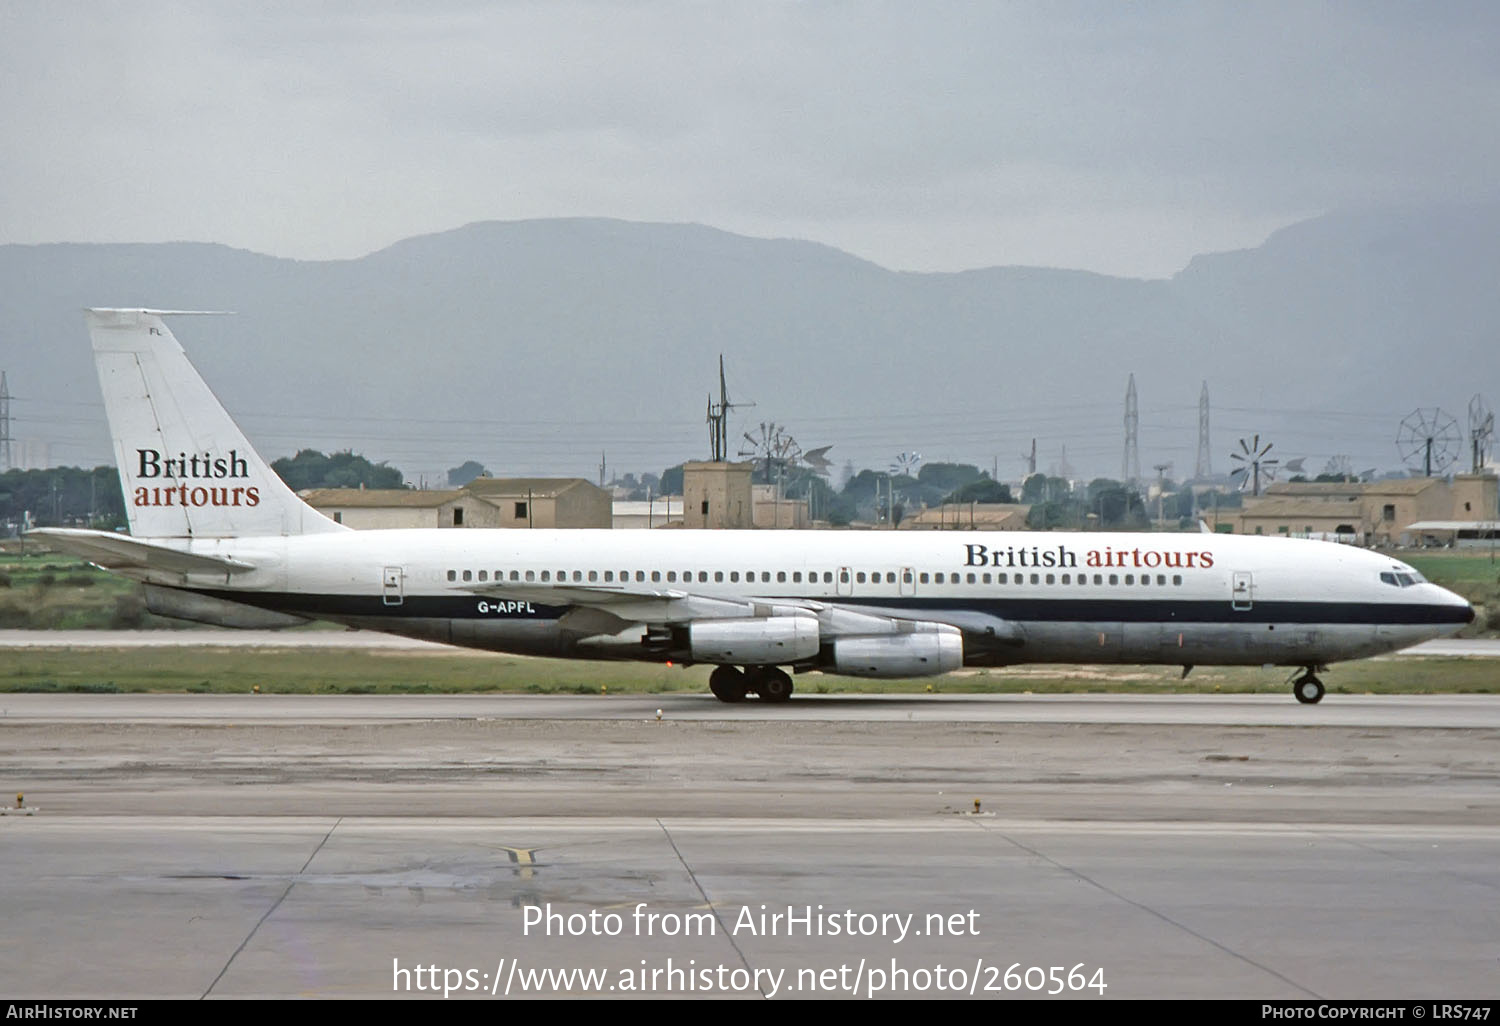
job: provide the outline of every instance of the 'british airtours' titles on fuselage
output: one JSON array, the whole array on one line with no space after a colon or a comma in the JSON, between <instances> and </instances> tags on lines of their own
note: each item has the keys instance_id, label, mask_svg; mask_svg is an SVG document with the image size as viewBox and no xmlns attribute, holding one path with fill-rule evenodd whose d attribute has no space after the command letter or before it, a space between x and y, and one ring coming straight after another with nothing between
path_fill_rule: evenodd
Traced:
<instances>
[{"instance_id":1,"label":"'british airtours' titles on fuselage","mask_svg":"<svg viewBox=\"0 0 1500 1026\"><path fill-rule=\"evenodd\" d=\"M977 543L968 543L964 566L1002 568L1050 568L1075 569L1081 566L1092 568L1194 569L1213 567L1214 561L1212 553L1205 551L1186 551L1133 548L1117 549L1111 547L1091 548L1080 554L1061 544L1053 548L1007 546L993 548Z\"/></svg>"},{"instance_id":2,"label":"'british airtours' titles on fuselage","mask_svg":"<svg viewBox=\"0 0 1500 1026\"><path fill-rule=\"evenodd\" d=\"M247 460L232 448L226 456L215 456L210 452L167 456L155 449L137 449L136 480L153 479L174 482L160 485L136 485L132 497L133 506L171 506L196 507L259 506L260 495L257 487L244 485L202 485L193 482L244 479L249 477Z\"/></svg>"}]
</instances>

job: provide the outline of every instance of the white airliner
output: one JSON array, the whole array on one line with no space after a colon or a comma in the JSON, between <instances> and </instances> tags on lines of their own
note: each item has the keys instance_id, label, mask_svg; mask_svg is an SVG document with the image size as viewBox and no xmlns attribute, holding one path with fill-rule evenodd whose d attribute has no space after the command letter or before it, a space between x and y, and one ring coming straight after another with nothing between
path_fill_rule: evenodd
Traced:
<instances>
[{"instance_id":1,"label":"white airliner","mask_svg":"<svg viewBox=\"0 0 1500 1026\"><path fill-rule=\"evenodd\" d=\"M786 668L876 678L937 675L962 667L1031 663L1120 663L1194 665L1283 665L1302 668L1292 685L1300 702L1319 702L1325 690L1316 674L1333 662L1391 651L1458 630L1475 616L1469 603L1387 556L1333 543L1208 534L613 530L347 529L304 504L260 458L188 360L157 310L93 309L86 313L132 533L43 528L30 534L144 584L150 610L169 616L235 627L285 627L312 618L475 648L549 656L715 664L709 687L721 700L785 701L794 689Z\"/></svg>"}]
</instances>

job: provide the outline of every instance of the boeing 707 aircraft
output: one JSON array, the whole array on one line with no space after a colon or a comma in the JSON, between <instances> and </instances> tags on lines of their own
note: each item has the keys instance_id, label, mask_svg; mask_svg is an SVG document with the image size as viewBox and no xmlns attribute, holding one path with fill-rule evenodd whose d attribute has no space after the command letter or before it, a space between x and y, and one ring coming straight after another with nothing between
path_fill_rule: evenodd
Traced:
<instances>
[{"instance_id":1,"label":"boeing 707 aircraft","mask_svg":"<svg viewBox=\"0 0 1500 1026\"><path fill-rule=\"evenodd\" d=\"M1061 663L1202 665L1283 665L1298 668L1292 692L1304 704L1320 701L1327 664L1387 652L1456 631L1474 618L1470 604L1388 556L1334 543L1211 534L1134 533L398 529L353 531L301 502L260 457L188 360L159 310L91 308L86 314L124 495L131 534L54 527L29 532L55 547L144 583L149 609L163 615L233 627L281 627L316 619L480 649L545 656L713 664L709 688L722 701L790 699L793 672L821 670L872 679L938 675L966 666Z\"/></svg>"}]
</instances>

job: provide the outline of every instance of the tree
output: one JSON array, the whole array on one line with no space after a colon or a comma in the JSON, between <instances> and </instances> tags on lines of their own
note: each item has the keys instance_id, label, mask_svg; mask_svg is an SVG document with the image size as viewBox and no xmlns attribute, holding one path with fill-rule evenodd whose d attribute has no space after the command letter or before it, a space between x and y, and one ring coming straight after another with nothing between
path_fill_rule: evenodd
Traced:
<instances>
[{"instance_id":1,"label":"tree","mask_svg":"<svg viewBox=\"0 0 1500 1026\"><path fill-rule=\"evenodd\" d=\"M659 481L659 494L666 495L683 495L683 464L678 464L665 470L662 474Z\"/></svg>"},{"instance_id":2,"label":"tree","mask_svg":"<svg viewBox=\"0 0 1500 1026\"><path fill-rule=\"evenodd\" d=\"M293 491L301 491L312 488L341 488L402 489L406 487L400 470L383 464L372 464L367 459L348 450L327 455L313 449L303 449L291 458L282 458L272 463L272 468Z\"/></svg>"},{"instance_id":3,"label":"tree","mask_svg":"<svg viewBox=\"0 0 1500 1026\"><path fill-rule=\"evenodd\" d=\"M107 530L125 524L125 511L117 469L111 465L90 469L67 467L39 470L10 470L0 475L0 523L19 525L28 513L34 526L89 526Z\"/></svg>"},{"instance_id":4,"label":"tree","mask_svg":"<svg viewBox=\"0 0 1500 1026\"><path fill-rule=\"evenodd\" d=\"M447 483L450 488L461 488L481 476L489 476L488 470L477 461L469 460L457 467L449 469L447 473Z\"/></svg>"},{"instance_id":5,"label":"tree","mask_svg":"<svg viewBox=\"0 0 1500 1026\"><path fill-rule=\"evenodd\" d=\"M970 482L945 497L942 503L1012 503L1014 499L1009 486L986 477Z\"/></svg>"},{"instance_id":6,"label":"tree","mask_svg":"<svg viewBox=\"0 0 1500 1026\"><path fill-rule=\"evenodd\" d=\"M952 493L967 486L989 478L975 466L964 464L934 462L922 465L916 478L921 484L946 494Z\"/></svg>"}]
</instances>

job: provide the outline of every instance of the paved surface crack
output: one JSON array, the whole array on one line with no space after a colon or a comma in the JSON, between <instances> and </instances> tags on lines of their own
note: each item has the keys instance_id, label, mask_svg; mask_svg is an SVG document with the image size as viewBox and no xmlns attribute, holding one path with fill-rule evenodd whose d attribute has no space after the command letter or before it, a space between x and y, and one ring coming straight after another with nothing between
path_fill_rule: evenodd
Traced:
<instances>
[{"instance_id":1,"label":"paved surface crack","mask_svg":"<svg viewBox=\"0 0 1500 1026\"><path fill-rule=\"evenodd\" d=\"M295 879L290 882L282 893L267 911L262 916L237 948L200 998L207 998L214 988L227 972L233 962L246 947L263 924L277 909L297 883ZM342 822L341 816L328 831L298 871L298 876L305 872L310 864Z\"/></svg>"},{"instance_id":2,"label":"paved surface crack","mask_svg":"<svg viewBox=\"0 0 1500 1026\"><path fill-rule=\"evenodd\" d=\"M1199 940L1284 982L1310 997L1321 1000L1322 996L1274 969L1252 958L1148 905L1122 894L1083 872L1061 862L1003 832L978 822L981 829L1000 837L1014 846L1118 900L1138 909Z\"/></svg>"}]
</instances>

